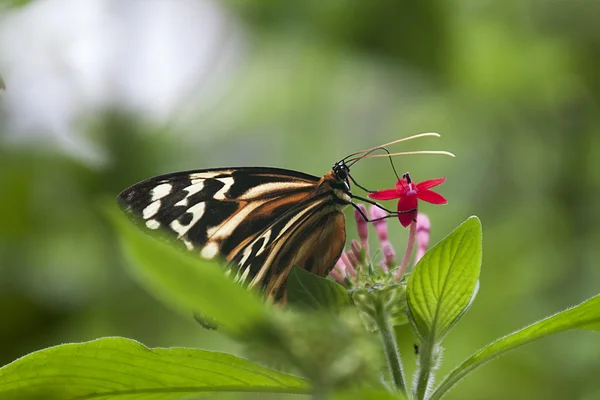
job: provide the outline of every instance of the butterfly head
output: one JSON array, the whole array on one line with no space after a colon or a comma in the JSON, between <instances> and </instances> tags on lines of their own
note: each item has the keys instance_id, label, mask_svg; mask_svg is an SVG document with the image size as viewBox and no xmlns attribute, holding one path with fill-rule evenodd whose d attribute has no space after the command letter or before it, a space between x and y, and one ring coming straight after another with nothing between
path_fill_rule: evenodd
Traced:
<instances>
[{"instance_id":1,"label":"butterfly head","mask_svg":"<svg viewBox=\"0 0 600 400\"><path fill-rule=\"evenodd\" d=\"M334 164L332 169L335 175L336 180L340 183L343 183L348 192L349 190L350 192L349 175L350 169L344 160L340 160Z\"/></svg>"},{"instance_id":2,"label":"butterfly head","mask_svg":"<svg viewBox=\"0 0 600 400\"><path fill-rule=\"evenodd\" d=\"M350 175L350 168L346 162L347 161L342 160L333 164L333 174L334 172L336 178L340 181L348 183L348 178Z\"/></svg>"},{"instance_id":3,"label":"butterfly head","mask_svg":"<svg viewBox=\"0 0 600 400\"><path fill-rule=\"evenodd\" d=\"M341 181L347 181L348 179L350 169L347 165L344 160L342 160L335 163L332 169L335 174L337 179Z\"/></svg>"}]
</instances>

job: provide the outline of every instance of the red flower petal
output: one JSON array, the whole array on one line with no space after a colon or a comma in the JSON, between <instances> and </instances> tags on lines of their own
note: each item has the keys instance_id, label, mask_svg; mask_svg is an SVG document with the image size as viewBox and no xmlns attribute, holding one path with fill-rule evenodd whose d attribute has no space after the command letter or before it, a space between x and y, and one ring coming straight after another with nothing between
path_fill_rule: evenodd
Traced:
<instances>
[{"instance_id":1,"label":"red flower petal","mask_svg":"<svg viewBox=\"0 0 600 400\"><path fill-rule=\"evenodd\" d=\"M416 213L417 212L413 213L398 214L398 218L403 227L407 227L411 224L413 220Z\"/></svg>"},{"instance_id":2,"label":"red flower petal","mask_svg":"<svg viewBox=\"0 0 600 400\"><path fill-rule=\"evenodd\" d=\"M398 190L392 189L386 189L384 190L378 191L373 193L369 193L368 196L369 198L377 200L388 200L400 198L402 194L397 191Z\"/></svg>"},{"instance_id":3,"label":"red flower petal","mask_svg":"<svg viewBox=\"0 0 600 400\"><path fill-rule=\"evenodd\" d=\"M437 193L430 190L419 190L418 193L418 198L421 200L434 204L447 204L447 200L441 195Z\"/></svg>"},{"instance_id":4,"label":"red flower petal","mask_svg":"<svg viewBox=\"0 0 600 400\"><path fill-rule=\"evenodd\" d=\"M405 227L409 226L413 220L417 215L417 205L418 203L417 196L404 196L399 199L397 208L398 212L405 212L401 214L398 214L398 218L401 224ZM410 210L412 212L406 212Z\"/></svg>"},{"instance_id":5,"label":"red flower petal","mask_svg":"<svg viewBox=\"0 0 600 400\"><path fill-rule=\"evenodd\" d=\"M409 196L403 196L399 198L397 209L400 212L410 211L416 209L418 204L418 200L416 195L413 195Z\"/></svg>"},{"instance_id":6,"label":"red flower petal","mask_svg":"<svg viewBox=\"0 0 600 400\"><path fill-rule=\"evenodd\" d=\"M399 178L395 186L397 191L401 192L399 193L404 193L405 191L408 187L409 186L407 181L405 179L401 178Z\"/></svg>"},{"instance_id":7,"label":"red flower petal","mask_svg":"<svg viewBox=\"0 0 600 400\"><path fill-rule=\"evenodd\" d=\"M426 190L441 184L445 182L446 178L444 177L445 178L440 178L431 180L427 180L422 182L417 183L416 186L418 190Z\"/></svg>"}]
</instances>

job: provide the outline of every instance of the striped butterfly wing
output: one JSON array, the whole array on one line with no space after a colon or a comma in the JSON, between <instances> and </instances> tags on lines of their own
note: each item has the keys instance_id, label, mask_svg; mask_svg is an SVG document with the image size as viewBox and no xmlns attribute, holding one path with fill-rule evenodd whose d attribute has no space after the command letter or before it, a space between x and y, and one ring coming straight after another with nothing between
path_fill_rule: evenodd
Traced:
<instances>
[{"instance_id":1,"label":"striped butterfly wing","mask_svg":"<svg viewBox=\"0 0 600 400\"><path fill-rule=\"evenodd\" d=\"M256 235L246 244L241 244L231 263L230 271L236 271L235 280L248 286L261 288L267 297L280 302L285 295L287 278L292 266L298 265L319 276L326 276L340 256L346 239L345 218L342 212L343 205L335 200L331 192L325 192L308 198L277 218L262 231Z\"/></svg>"},{"instance_id":2,"label":"striped butterfly wing","mask_svg":"<svg viewBox=\"0 0 600 400\"><path fill-rule=\"evenodd\" d=\"M341 252L345 240L344 219L331 191L322 191L321 183L324 179L294 171L275 168L249 167L188 171L154 177L141 182L123 191L118 198L123 208L152 230L162 229L181 241L190 251L197 251L202 257L210 259L220 256L230 263L228 273L234 273L235 279L252 287L261 287L268 297L279 299L285 291L285 281L292 265L298 264L323 276L328 272ZM335 240L334 246L325 246L325 239Z\"/></svg>"}]
</instances>

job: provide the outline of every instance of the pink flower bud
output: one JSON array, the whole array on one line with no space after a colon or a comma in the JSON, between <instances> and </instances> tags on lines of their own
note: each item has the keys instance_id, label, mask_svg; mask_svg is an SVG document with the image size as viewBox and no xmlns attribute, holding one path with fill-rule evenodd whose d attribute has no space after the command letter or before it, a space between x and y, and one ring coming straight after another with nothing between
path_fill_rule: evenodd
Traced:
<instances>
[{"instance_id":1,"label":"pink flower bud","mask_svg":"<svg viewBox=\"0 0 600 400\"><path fill-rule=\"evenodd\" d=\"M416 253L415 263L419 261L423 256L427 250L429 244L430 234L430 228L431 226L430 221L426 214L419 213L417 219L416 229L417 243L417 255Z\"/></svg>"},{"instance_id":2,"label":"pink flower bud","mask_svg":"<svg viewBox=\"0 0 600 400\"><path fill-rule=\"evenodd\" d=\"M389 270L388 266L386 265L385 261L381 261L379 264L380 268L385 272L388 272Z\"/></svg>"},{"instance_id":3,"label":"pink flower bud","mask_svg":"<svg viewBox=\"0 0 600 400\"><path fill-rule=\"evenodd\" d=\"M358 234L362 244L366 247L368 242L367 243L368 235L368 223L360 212L355 208L354 214L357 225ZM366 207L362 204L358 204L358 208L362 211L365 216L367 215L367 211Z\"/></svg>"},{"instance_id":4,"label":"pink flower bud","mask_svg":"<svg viewBox=\"0 0 600 400\"><path fill-rule=\"evenodd\" d=\"M379 219L381 220L373 221L373 226L374 224L378 236L380 241L383 242L388 239L387 220L385 219L380 219L387 216L387 213L379 207L373 205L370 208L370 218L374 220Z\"/></svg>"},{"instance_id":5,"label":"pink flower bud","mask_svg":"<svg viewBox=\"0 0 600 400\"><path fill-rule=\"evenodd\" d=\"M329 276L333 278L334 280L343 285L344 283L344 275L341 274L338 268L334 268L329 272Z\"/></svg>"},{"instance_id":6,"label":"pink flower bud","mask_svg":"<svg viewBox=\"0 0 600 400\"><path fill-rule=\"evenodd\" d=\"M358 259L352 251L348 251L347 253L346 251L347 256L350 261L352 267L354 267L354 269L358 269L360 264L359 260Z\"/></svg>"},{"instance_id":7,"label":"pink flower bud","mask_svg":"<svg viewBox=\"0 0 600 400\"><path fill-rule=\"evenodd\" d=\"M349 276L356 277L356 271L352 264L352 263L347 252L342 252L340 259L343 263L345 267L346 276Z\"/></svg>"},{"instance_id":8,"label":"pink flower bud","mask_svg":"<svg viewBox=\"0 0 600 400\"><path fill-rule=\"evenodd\" d=\"M391 268L394 265L395 261L395 255L396 257L395 251L390 242L386 240L386 241L382 242L382 251L384 256L384 260L386 265Z\"/></svg>"},{"instance_id":9,"label":"pink flower bud","mask_svg":"<svg viewBox=\"0 0 600 400\"><path fill-rule=\"evenodd\" d=\"M351 243L351 248L352 252L356 258L360 262L362 263L362 248L363 248L359 242L355 240L352 240Z\"/></svg>"},{"instance_id":10,"label":"pink flower bud","mask_svg":"<svg viewBox=\"0 0 600 400\"><path fill-rule=\"evenodd\" d=\"M345 275L346 273L346 266L341 256L337 261L334 266L334 270L338 271L340 274Z\"/></svg>"}]
</instances>

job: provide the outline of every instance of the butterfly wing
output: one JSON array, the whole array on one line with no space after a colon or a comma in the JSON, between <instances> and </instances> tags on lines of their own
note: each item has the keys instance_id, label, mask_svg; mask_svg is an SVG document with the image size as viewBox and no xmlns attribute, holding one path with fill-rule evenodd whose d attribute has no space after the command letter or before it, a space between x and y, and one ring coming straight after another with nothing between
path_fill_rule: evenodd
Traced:
<instances>
[{"instance_id":1,"label":"butterfly wing","mask_svg":"<svg viewBox=\"0 0 600 400\"><path fill-rule=\"evenodd\" d=\"M276 168L246 167L186 171L154 177L138 183L123 191L118 197L118 201L124 209L151 230L162 229L181 241L190 251L199 251L204 258L213 258L218 255L227 258L234 248L265 228L276 218L313 193L320 178L294 171Z\"/></svg>"},{"instance_id":2,"label":"butterfly wing","mask_svg":"<svg viewBox=\"0 0 600 400\"><path fill-rule=\"evenodd\" d=\"M235 280L248 286L261 288L266 297L279 302L285 295L287 277L294 264L320 276L326 276L342 252L346 237L344 216L341 211L345 204L335 201L331 192L323 192L299 203L275 220L247 243L242 243L231 260L231 272L236 271Z\"/></svg>"},{"instance_id":3,"label":"butterfly wing","mask_svg":"<svg viewBox=\"0 0 600 400\"><path fill-rule=\"evenodd\" d=\"M320 276L326 276L342 252L345 241L345 221L341 210L347 203L337 197L325 181L333 179L331 174L319 178L295 171L273 168L249 167L187 171L150 178L123 191L117 199L123 208L152 230L163 229L182 242L191 251L197 251L205 258L223 257L229 263L228 274L235 274L235 280L250 287L260 287L267 297L279 302L284 296L287 277L293 265L299 265Z\"/></svg>"}]
</instances>

